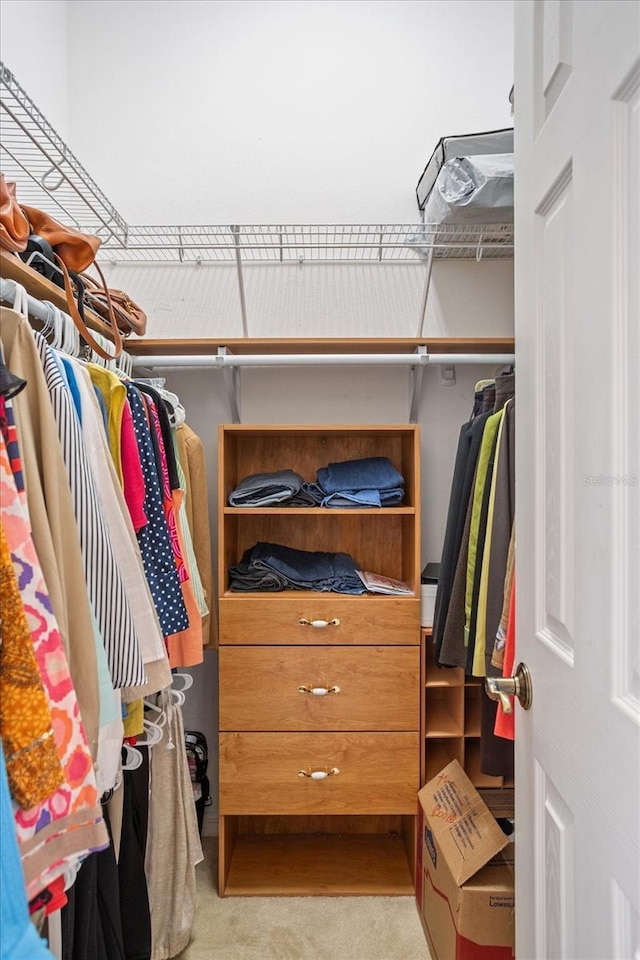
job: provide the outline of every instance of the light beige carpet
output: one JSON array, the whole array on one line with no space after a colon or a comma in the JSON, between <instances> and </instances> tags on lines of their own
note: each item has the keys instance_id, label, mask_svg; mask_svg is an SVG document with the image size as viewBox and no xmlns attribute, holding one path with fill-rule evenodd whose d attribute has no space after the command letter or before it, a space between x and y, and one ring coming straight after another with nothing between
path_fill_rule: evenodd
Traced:
<instances>
[{"instance_id":1,"label":"light beige carpet","mask_svg":"<svg viewBox=\"0 0 640 960\"><path fill-rule=\"evenodd\" d=\"M180 956L180 960L429 960L429 952L414 900L410 897L387 897L219 898L216 891L216 838L203 838L205 860L197 868L198 906L191 944Z\"/></svg>"}]
</instances>

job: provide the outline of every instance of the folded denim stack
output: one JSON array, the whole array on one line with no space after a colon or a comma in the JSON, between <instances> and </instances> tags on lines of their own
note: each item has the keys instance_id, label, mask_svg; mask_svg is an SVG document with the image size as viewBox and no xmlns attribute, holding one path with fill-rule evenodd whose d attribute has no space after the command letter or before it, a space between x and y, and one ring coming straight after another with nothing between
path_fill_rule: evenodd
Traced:
<instances>
[{"instance_id":1,"label":"folded denim stack","mask_svg":"<svg viewBox=\"0 0 640 960\"><path fill-rule=\"evenodd\" d=\"M401 504L404 494L404 478L386 457L370 457L329 464L317 470L316 483L304 483L303 488L319 505L332 508L385 507Z\"/></svg>"},{"instance_id":2,"label":"folded denim stack","mask_svg":"<svg viewBox=\"0 0 640 960\"><path fill-rule=\"evenodd\" d=\"M235 591L260 591L273 592L290 589L309 590L350 594L361 594L367 591L357 574L358 566L351 556L345 553L334 553L298 550L274 543L259 542L244 553L240 562L229 569L230 588Z\"/></svg>"},{"instance_id":3,"label":"folded denim stack","mask_svg":"<svg viewBox=\"0 0 640 960\"><path fill-rule=\"evenodd\" d=\"M303 483L303 478L293 470L284 469L277 471L250 475L242 479L228 497L228 502L230 506L260 507L272 504L285 502L298 495Z\"/></svg>"}]
</instances>

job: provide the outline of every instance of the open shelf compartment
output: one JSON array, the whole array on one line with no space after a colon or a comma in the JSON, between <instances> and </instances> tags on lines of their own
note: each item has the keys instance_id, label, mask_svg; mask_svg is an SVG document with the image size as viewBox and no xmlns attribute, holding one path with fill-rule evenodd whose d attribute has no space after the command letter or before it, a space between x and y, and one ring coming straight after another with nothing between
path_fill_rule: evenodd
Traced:
<instances>
[{"instance_id":1,"label":"open shelf compartment","mask_svg":"<svg viewBox=\"0 0 640 960\"><path fill-rule=\"evenodd\" d=\"M225 816L221 818L221 856L219 866L219 896L396 896L413 895L415 818L411 816L365 817L247 817Z\"/></svg>"}]
</instances>

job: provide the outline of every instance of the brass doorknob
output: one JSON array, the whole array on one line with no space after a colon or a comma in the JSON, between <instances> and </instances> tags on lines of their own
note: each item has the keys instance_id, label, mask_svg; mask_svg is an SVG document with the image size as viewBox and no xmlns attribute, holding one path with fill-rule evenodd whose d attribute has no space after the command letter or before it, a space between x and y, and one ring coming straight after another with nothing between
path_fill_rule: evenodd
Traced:
<instances>
[{"instance_id":1,"label":"brass doorknob","mask_svg":"<svg viewBox=\"0 0 640 960\"><path fill-rule=\"evenodd\" d=\"M512 710L511 696L517 697L523 709L528 710L532 703L532 688L530 671L526 664L521 662L512 677L503 678L485 677L485 690L490 699L500 702L504 713L510 714Z\"/></svg>"}]
</instances>

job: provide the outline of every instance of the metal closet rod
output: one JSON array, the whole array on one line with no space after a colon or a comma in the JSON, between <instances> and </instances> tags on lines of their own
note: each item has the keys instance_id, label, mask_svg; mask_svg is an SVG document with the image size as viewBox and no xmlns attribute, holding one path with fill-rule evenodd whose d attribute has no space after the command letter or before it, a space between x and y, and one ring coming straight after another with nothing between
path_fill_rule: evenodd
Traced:
<instances>
[{"instance_id":1,"label":"metal closet rod","mask_svg":"<svg viewBox=\"0 0 640 960\"><path fill-rule=\"evenodd\" d=\"M462 353L443 354L414 353L410 354L320 354L242 355L222 354L218 355L148 356L133 356L134 366L143 366L149 368L160 368L199 367L220 368L250 366L292 366L307 365L326 366L349 365L413 366L471 364L491 364L500 365L513 364L516 360L514 354Z\"/></svg>"}]
</instances>

